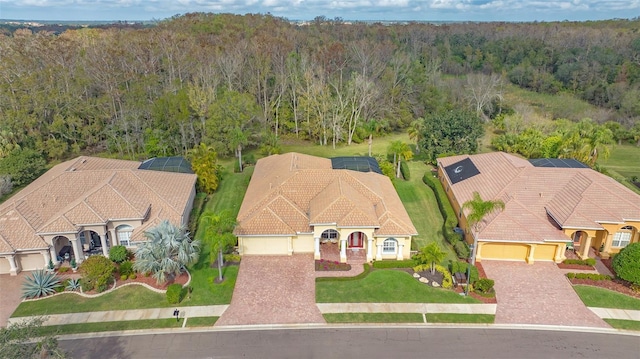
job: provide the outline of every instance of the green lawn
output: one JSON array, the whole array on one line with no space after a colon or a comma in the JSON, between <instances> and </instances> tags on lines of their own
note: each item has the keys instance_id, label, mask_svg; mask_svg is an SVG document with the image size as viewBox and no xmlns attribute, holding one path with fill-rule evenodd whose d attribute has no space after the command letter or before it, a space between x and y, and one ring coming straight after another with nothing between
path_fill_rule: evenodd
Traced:
<instances>
[{"instance_id":1,"label":"green lawn","mask_svg":"<svg viewBox=\"0 0 640 359\"><path fill-rule=\"evenodd\" d=\"M573 288L586 306L591 307L614 308L619 309L640 310L640 299L635 298L606 289L590 286L575 285Z\"/></svg>"},{"instance_id":2,"label":"green lawn","mask_svg":"<svg viewBox=\"0 0 640 359\"><path fill-rule=\"evenodd\" d=\"M494 323L495 315L485 314L465 314L443 313L429 313L425 315L426 317L427 323L478 323L489 324Z\"/></svg>"},{"instance_id":3,"label":"green lawn","mask_svg":"<svg viewBox=\"0 0 640 359\"><path fill-rule=\"evenodd\" d=\"M606 322L612 326L613 328L627 330L640 331L640 321L627 320L613 319L602 319Z\"/></svg>"},{"instance_id":4,"label":"green lawn","mask_svg":"<svg viewBox=\"0 0 640 359\"><path fill-rule=\"evenodd\" d=\"M330 314L322 314L327 323L423 323L424 321L422 314L418 313L328 313Z\"/></svg>"},{"instance_id":5,"label":"green lawn","mask_svg":"<svg viewBox=\"0 0 640 359\"><path fill-rule=\"evenodd\" d=\"M341 144L337 145L334 150L330 143L326 146L321 146L316 143L311 143L307 141L291 139L282 139L282 153L291 152L297 152L321 157L354 156L368 156L368 139L359 144L353 143L351 145ZM379 137L374 136L372 143L372 155L380 154L386 155L389 144L393 141L400 140L409 144L413 142L409 138L406 132L392 134Z\"/></svg>"},{"instance_id":6,"label":"green lawn","mask_svg":"<svg viewBox=\"0 0 640 359\"><path fill-rule=\"evenodd\" d=\"M142 329L175 328L181 328L182 326L183 319L177 320L172 318L170 319L161 319L139 320L111 322L83 323L70 324L55 326L44 326L38 329L38 333L41 335L60 335L82 333L86 333L112 331L118 331ZM191 320L190 318L188 324Z\"/></svg>"},{"instance_id":7,"label":"green lawn","mask_svg":"<svg viewBox=\"0 0 640 359\"><path fill-rule=\"evenodd\" d=\"M187 319L187 327L207 327L212 326L216 323L219 318L219 317L191 317Z\"/></svg>"},{"instance_id":8,"label":"green lawn","mask_svg":"<svg viewBox=\"0 0 640 359\"><path fill-rule=\"evenodd\" d=\"M316 303L338 303L342 302L355 303L367 302L372 303L480 303L471 297L464 297L452 291L428 286L419 282L408 273L397 270L374 270L364 278L350 281L324 281L316 282Z\"/></svg>"},{"instance_id":9,"label":"green lawn","mask_svg":"<svg viewBox=\"0 0 640 359\"><path fill-rule=\"evenodd\" d=\"M551 118L563 118L578 121L584 118L592 118L599 112L597 107L592 105L576 96L570 93L566 93L548 94L527 90L511 84L504 86L505 91L504 98L507 105L513 107L519 105L526 105L533 113L529 117L535 116L538 118L533 121L538 121Z\"/></svg>"},{"instance_id":10,"label":"green lawn","mask_svg":"<svg viewBox=\"0 0 640 359\"><path fill-rule=\"evenodd\" d=\"M640 147L629 144L623 144L625 145L614 146L608 159L599 159L598 163L602 166L608 169L616 172L628 179L633 176L640 178Z\"/></svg>"}]
</instances>

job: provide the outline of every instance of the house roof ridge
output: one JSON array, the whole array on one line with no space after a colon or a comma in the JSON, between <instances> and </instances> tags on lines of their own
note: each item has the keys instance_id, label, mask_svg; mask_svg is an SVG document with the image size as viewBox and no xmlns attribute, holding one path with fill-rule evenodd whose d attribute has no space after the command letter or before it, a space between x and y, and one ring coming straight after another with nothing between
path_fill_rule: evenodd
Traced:
<instances>
[{"instance_id":1,"label":"house roof ridge","mask_svg":"<svg viewBox=\"0 0 640 359\"><path fill-rule=\"evenodd\" d=\"M113 176L112 176L107 184L108 187L116 193L117 193L119 197L123 199L125 203L131 207L134 211L140 215L140 217L142 217L146 214L138 211L137 207L130 202L122 193L113 186L111 182L116 176L117 172L114 172ZM149 211L148 210L151 205L150 203L145 210Z\"/></svg>"},{"instance_id":2,"label":"house roof ridge","mask_svg":"<svg viewBox=\"0 0 640 359\"><path fill-rule=\"evenodd\" d=\"M181 214L181 212L177 209L168 201L162 196L152 187L144 180L137 175L140 173L139 170L134 170L130 169L129 172L147 189L151 192L162 202L167 205L177 214Z\"/></svg>"}]
</instances>

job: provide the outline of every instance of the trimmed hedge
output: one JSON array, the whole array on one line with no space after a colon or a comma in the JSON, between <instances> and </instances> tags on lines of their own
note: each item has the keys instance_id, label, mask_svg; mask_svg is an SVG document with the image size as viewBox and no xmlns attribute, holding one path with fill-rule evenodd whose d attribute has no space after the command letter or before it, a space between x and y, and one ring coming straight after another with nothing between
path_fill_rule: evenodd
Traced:
<instances>
[{"instance_id":1,"label":"trimmed hedge","mask_svg":"<svg viewBox=\"0 0 640 359\"><path fill-rule=\"evenodd\" d=\"M628 245L619 252L612 261L613 269L618 277L637 285L640 285L640 243L633 243Z\"/></svg>"},{"instance_id":2,"label":"trimmed hedge","mask_svg":"<svg viewBox=\"0 0 640 359\"><path fill-rule=\"evenodd\" d=\"M410 180L410 170L408 165L406 161L402 161L401 163L400 161L400 170L402 177L406 180Z\"/></svg>"},{"instance_id":3,"label":"trimmed hedge","mask_svg":"<svg viewBox=\"0 0 640 359\"><path fill-rule=\"evenodd\" d=\"M117 263L121 263L128 259L128 252L126 247L122 245L117 245L112 247L111 247L109 251L109 259L114 262Z\"/></svg>"},{"instance_id":4,"label":"trimmed hedge","mask_svg":"<svg viewBox=\"0 0 640 359\"><path fill-rule=\"evenodd\" d=\"M477 291L481 293L488 293L493 289L494 285L494 280L486 278L483 278L479 280L473 285L475 291Z\"/></svg>"},{"instance_id":5,"label":"trimmed hedge","mask_svg":"<svg viewBox=\"0 0 640 359\"><path fill-rule=\"evenodd\" d=\"M567 273L566 275L568 279L587 279L600 281L601 280L612 280L612 277L608 275L592 273Z\"/></svg>"},{"instance_id":6,"label":"trimmed hedge","mask_svg":"<svg viewBox=\"0 0 640 359\"><path fill-rule=\"evenodd\" d=\"M322 277L316 278L316 282L335 281L348 281L359 280L364 278L369 274L371 270L371 266L369 264L365 263L364 265L363 263L364 269L364 271L360 274L356 276L350 277Z\"/></svg>"},{"instance_id":7,"label":"trimmed hedge","mask_svg":"<svg viewBox=\"0 0 640 359\"><path fill-rule=\"evenodd\" d=\"M471 265L470 274L470 282L472 285L477 281L479 280L479 272L477 267L468 263L464 262L460 262L458 261L456 262L452 262L450 266L450 272L452 273L456 273L458 272L465 273L466 276L468 266Z\"/></svg>"},{"instance_id":8,"label":"trimmed hedge","mask_svg":"<svg viewBox=\"0 0 640 359\"><path fill-rule=\"evenodd\" d=\"M179 284L172 284L170 285L169 285L166 292L166 296L168 303L173 304L179 304L183 297L183 290L182 286Z\"/></svg>"},{"instance_id":9,"label":"trimmed hedge","mask_svg":"<svg viewBox=\"0 0 640 359\"><path fill-rule=\"evenodd\" d=\"M458 220L455 212L449 201L445 191L440 182L428 171L423 177L423 182L432 189L436 198L439 208L444 220L442 231L444 238L452 245L454 245L462 240L462 235L457 233L453 230L458 224ZM459 258L460 254L458 254Z\"/></svg>"},{"instance_id":10,"label":"trimmed hedge","mask_svg":"<svg viewBox=\"0 0 640 359\"><path fill-rule=\"evenodd\" d=\"M404 260L400 261L396 260L390 260L374 261L373 264L373 268L379 269L400 268L413 268L416 264L415 260L410 259L408 260Z\"/></svg>"},{"instance_id":11,"label":"trimmed hedge","mask_svg":"<svg viewBox=\"0 0 640 359\"><path fill-rule=\"evenodd\" d=\"M567 259L562 262L564 264L572 264L583 265L594 266L596 262L597 261L593 258L588 258L584 260L576 259Z\"/></svg>"},{"instance_id":12,"label":"trimmed hedge","mask_svg":"<svg viewBox=\"0 0 640 359\"><path fill-rule=\"evenodd\" d=\"M464 241L457 241L453 246L458 258L461 259L466 259L470 257L471 252L468 244Z\"/></svg>"}]
</instances>

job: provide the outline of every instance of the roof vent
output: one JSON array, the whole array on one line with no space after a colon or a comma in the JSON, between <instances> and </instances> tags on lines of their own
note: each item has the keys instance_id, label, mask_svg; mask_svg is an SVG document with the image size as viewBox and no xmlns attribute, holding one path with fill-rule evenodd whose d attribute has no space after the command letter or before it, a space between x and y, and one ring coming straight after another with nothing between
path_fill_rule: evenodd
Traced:
<instances>
[{"instance_id":1,"label":"roof vent","mask_svg":"<svg viewBox=\"0 0 640 359\"><path fill-rule=\"evenodd\" d=\"M87 159L82 159L81 163L83 163L83 164L87 162Z\"/></svg>"},{"instance_id":2,"label":"roof vent","mask_svg":"<svg viewBox=\"0 0 640 359\"><path fill-rule=\"evenodd\" d=\"M72 172L76 170L76 169L77 168L73 167L68 170L71 172Z\"/></svg>"}]
</instances>

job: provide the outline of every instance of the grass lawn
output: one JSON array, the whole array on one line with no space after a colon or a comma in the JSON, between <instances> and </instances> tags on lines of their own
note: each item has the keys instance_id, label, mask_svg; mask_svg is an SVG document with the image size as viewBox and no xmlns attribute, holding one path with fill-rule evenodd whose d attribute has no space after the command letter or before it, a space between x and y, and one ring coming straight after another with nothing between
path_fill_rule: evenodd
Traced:
<instances>
[{"instance_id":1,"label":"grass lawn","mask_svg":"<svg viewBox=\"0 0 640 359\"><path fill-rule=\"evenodd\" d=\"M511 84L504 86L505 92L504 97L507 104L512 107L521 104L527 105L539 119L562 118L578 121L584 118L592 118L599 112L598 108L572 94L561 92L553 95L527 90Z\"/></svg>"},{"instance_id":2,"label":"grass lawn","mask_svg":"<svg viewBox=\"0 0 640 359\"><path fill-rule=\"evenodd\" d=\"M191 317L187 319L187 327L205 327L212 326L216 323L219 318L219 317Z\"/></svg>"},{"instance_id":3,"label":"grass lawn","mask_svg":"<svg viewBox=\"0 0 640 359\"><path fill-rule=\"evenodd\" d=\"M619 309L640 310L640 299L635 298L619 293L607 289L589 286L576 285L572 287L586 306L591 307L614 308Z\"/></svg>"},{"instance_id":4,"label":"grass lawn","mask_svg":"<svg viewBox=\"0 0 640 359\"><path fill-rule=\"evenodd\" d=\"M640 178L640 147L629 144L622 145L617 145L612 149L608 159L599 159L598 163L606 168L614 171L627 178L627 179L633 176Z\"/></svg>"},{"instance_id":5,"label":"grass lawn","mask_svg":"<svg viewBox=\"0 0 640 359\"><path fill-rule=\"evenodd\" d=\"M629 330L640 331L640 321L627 320L613 319L602 319L609 324L614 328L618 329Z\"/></svg>"},{"instance_id":6,"label":"grass lawn","mask_svg":"<svg viewBox=\"0 0 640 359\"><path fill-rule=\"evenodd\" d=\"M419 282L406 272L395 270L375 270L362 279L349 281L326 281L316 282L316 303L338 303L342 302L355 303L362 303L366 302L373 303L480 303L471 297L463 297L452 291L428 286Z\"/></svg>"},{"instance_id":7,"label":"grass lawn","mask_svg":"<svg viewBox=\"0 0 640 359\"><path fill-rule=\"evenodd\" d=\"M321 146L317 144L306 141L286 138L281 140L282 153L293 152L297 152L321 157L354 156L368 156L368 139L359 144L354 143L347 145L342 143L336 146L336 149L333 149L330 143L326 146ZM409 144L413 143L409 138L407 132L386 135L378 138L374 135L372 143L372 155L380 154L386 155L389 144L393 141L400 140Z\"/></svg>"},{"instance_id":8,"label":"grass lawn","mask_svg":"<svg viewBox=\"0 0 640 359\"><path fill-rule=\"evenodd\" d=\"M55 326L44 326L37 330L40 335L58 335L82 333L102 332L109 331L118 331L142 329L175 328L181 328L182 326L183 319L177 320L172 318L170 319L160 319L140 320L109 322L85 323L70 324Z\"/></svg>"},{"instance_id":9,"label":"grass lawn","mask_svg":"<svg viewBox=\"0 0 640 359\"><path fill-rule=\"evenodd\" d=\"M418 313L328 313L330 314L322 314L327 323L423 323L424 321L422 314Z\"/></svg>"},{"instance_id":10,"label":"grass lawn","mask_svg":"<svg viewBox=\"0 0 640 359\"><path fill-rule=\"evenodd\" d=\"M443 313L429 313L425 315L426 317L427 323L490 323L488 324L494 323L495 315L485 314L465 314Z\"/></svg>"}]
</instances>

